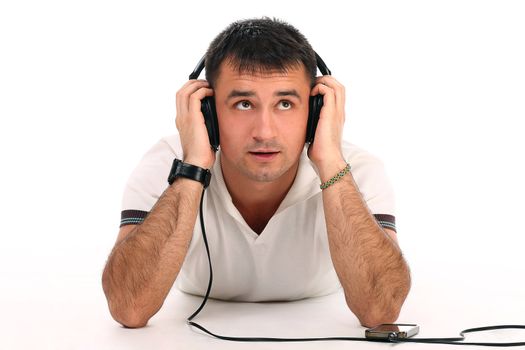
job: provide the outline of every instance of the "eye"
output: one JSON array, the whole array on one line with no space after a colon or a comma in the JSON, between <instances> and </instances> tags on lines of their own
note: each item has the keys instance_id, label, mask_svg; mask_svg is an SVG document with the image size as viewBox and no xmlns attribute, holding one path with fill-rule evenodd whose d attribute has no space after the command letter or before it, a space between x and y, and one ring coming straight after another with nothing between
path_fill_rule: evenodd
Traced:
<instances>
[{"instance_id":1,"label":"eye","mask_svg":"<svg viewBox=\"0 0 525 350\"><path fill-rule=\"evenodd\" d=\"M291 101L283 100L279 102L279 107L277 107L281 110L287 110L291 109L292 105Z\"/></svg>"},{"instance_id":2,"label":"eye","mask_svg":"<svg viewBox=\"0 0 525 350\"><path fill-rule=\"evenodd\" d=\"M244 100L235 104L235 108L241 110L248 110L252 109L251 103L248 101Z\"/></svg>"}]
</instances>

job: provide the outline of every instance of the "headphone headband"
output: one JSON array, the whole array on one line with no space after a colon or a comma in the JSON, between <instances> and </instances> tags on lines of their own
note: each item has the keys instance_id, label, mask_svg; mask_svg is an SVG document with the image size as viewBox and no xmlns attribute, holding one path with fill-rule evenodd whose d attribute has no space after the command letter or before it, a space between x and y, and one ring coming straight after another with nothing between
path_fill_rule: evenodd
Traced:
<instances>
[{"instance_id":1,"label":"headphone headband","mask_svg":"<svg viewBox=\"0 0 525 350\"><path fill-rule=\"evenodd\" d=\"M189 79L197 79L200 74L205 67L205 54L199 61L196 66L192 73L189 75ZM331 75L331 72L322 59L318 54L314 51L316 58L316 63L317 67L322 74L323 75Z\"/></svg>"},{"instance_id":2,"label":"headphone headband","mask_svg":"<svg viewBox=\"0 0 525 350\"><path fill-rule=\"evenodd\" d=\"M317 67L322 74L323 75L331 75L331 72L321 57L314 51L316 58Z\"/></svg>"},{"instance_id":3,"label":"headphone headband","mask_svg":"<svg viewBox=\"0 0 525 350\"><path fill-rule=\"evenodd\" d=\"M200 74L204 68L205 66L205 54L199 61L197 64L197 65L193 71L189 76L189 79L197 79Z\"/></svg>"}]
</instances>

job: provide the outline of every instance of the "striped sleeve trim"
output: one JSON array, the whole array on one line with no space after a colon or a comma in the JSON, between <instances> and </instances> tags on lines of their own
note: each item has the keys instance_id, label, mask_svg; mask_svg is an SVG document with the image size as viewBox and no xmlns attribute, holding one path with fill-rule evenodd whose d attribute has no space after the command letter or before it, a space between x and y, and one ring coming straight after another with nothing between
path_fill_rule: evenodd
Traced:
<instances>
[{"instance_id":1,"label":"striped sleeve trim","mask_svg":"<svg viewBox=\"0 0 525 350\"><path fill-rule=\"evenodd\" d=\"M121 213L121 218L120 227L127 225L135 224L141 224L145 219L149 212L138 210L123 210ZM383 214L374 214L374 216L377 220L378 224L384 228L388 228L393 230L397 233L395 222L395 217L391 215Z\"/></svg>"},{"instance_id":2,"label":"striped sleeve trim","mask_svg":"<svg viewBox=\"0 0 525 350\"><path fill-rule=\"evenodd\" d=\"M391 215L383 214L374 214L374 216L381 227L386 228L388 228L393 230L397 233L395 222L395 217Z\"/></svg>"},{"instance_id":3,"label":"striped sleeve trim","mask_svg":"<svg viewBox=\"0 0 525 350\"><path fill-rule=\"evenodd\" d=\"M143 222L148 214L148 212L139 210L124 210L121 212L121 216L120 227L133 224L133 225L140 224Z\"/></svg>"}]
</instances>

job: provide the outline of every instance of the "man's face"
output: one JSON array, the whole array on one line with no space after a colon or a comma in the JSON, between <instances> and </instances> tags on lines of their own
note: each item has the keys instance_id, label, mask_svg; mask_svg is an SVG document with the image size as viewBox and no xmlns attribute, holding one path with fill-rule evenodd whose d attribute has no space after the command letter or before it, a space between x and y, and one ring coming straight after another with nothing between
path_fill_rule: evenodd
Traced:
<instances>
[{"instance_id":1,"label":"man's face","mask_svg":"<svg viewBox=\"0 0 525 350\"><path fill-rule=\"evenodd\" d=\"M221 154L223 170L227 167L228 173L235 176L243 176L255 181L271 182L283 175L295 171L305 140L310 90L310 81L303 66L291 68L285 73L277 71L270 71L254 74L242 73L224 62L220 68L219 75L216 81L214 90L220 134Z\"/></svg>"}]
</instances>

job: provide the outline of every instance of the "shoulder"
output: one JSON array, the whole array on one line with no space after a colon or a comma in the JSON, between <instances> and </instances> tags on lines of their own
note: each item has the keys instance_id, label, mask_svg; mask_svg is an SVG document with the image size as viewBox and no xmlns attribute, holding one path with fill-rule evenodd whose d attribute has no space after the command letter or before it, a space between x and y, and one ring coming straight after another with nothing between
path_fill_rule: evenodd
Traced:
<instances>
[{"instance_id":1,"label":"shoulder","mask_svg":"<svg viewBox=\"0 0 525 350\"><path fill-rule=\"evenodd\" d=\"M179 135L175 134L163 137L154 144L142 157L131 173L127 181L123 196L122 205L122 210L136 210L149 211L159 197L168 185L167 178L174 158L181 158L183 155Z\"/></svg>"},{"instance_id":2,"label":"shoulder","mask_svg":"<svg viewBox=\"0 0 525 350\"><path fill-rule=\"evenodd\" d=\"M163 178L167 176L167 172L171 168L174 158L183 159L183 153L179 135L177 134L171 134L173 135L164 136L153 145L143 156L133 173L133 175L137 175L141 177L150 177L151 179L155 179L159 176Z\"/></svg>"},{"instance_id":3,"label":"shoulder","mask_svg":"<svg viewBox=\"0 0 525 350\"><path fill-rule=\"evenodd\" d=\"M346 141L343 141L342 148L343 155L347 163L350 164L352 173L357 182L362 182L368 179L376 179L373 181L378 181L379 179L385 177L386 170L384 166L384 162L376 155L356 145Z\"/></svg>"},{"instance_id":4,"label":"shoulder","mask_svg":"<svg viewBox=\"0 0 525 350\"><path fill-rule=\"evenodd\" d=\"M180 158L183 156L182 147L180 142L180 138L178 134L172 134L174 135L165 136L158 140L142 157L137 168L140 169L147 169L155 172L159 167L164 168L171 165L175 157Z\"/></svg>"},{"instance_id":5,"label":"shoulder","mask_svg":"<svg viewBox=\"0 0 525 350\"><path fill-rule=\"evenodd\" d=\"M164 153L177 156L182 157L182 147L179 134L175 134L169 135L163 137L155 143L148 153L157 153L162 154Z\"/></svg>"},{"instance_id":6,"label":"shoulder","mask_svg":"<svg viewBox=\"0 0 525 350\"><path fill-rule=\"evenodd\" d=\"M343 142L342 149L345 160L350 164L352 176L368 206L374 214L385 214L394 215L395 209L395 201L393 188L383 161L379 157L372 153L349 142Z\"/></svg>"},{"instance_id":7,"label":"shoulder","mask_svg":"<svg viewBox=\"0 0 525 350\"><path fill-rule=\"evenodd\" d=\"M379 157L372 153L354 144L347 141L342 141L342 152L345 159L353 168L361 168L368 165L382 165L383 163Z\"/></svg>"}]
</instances>

